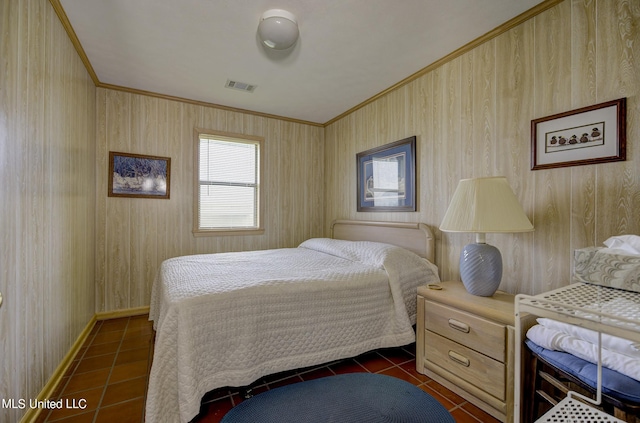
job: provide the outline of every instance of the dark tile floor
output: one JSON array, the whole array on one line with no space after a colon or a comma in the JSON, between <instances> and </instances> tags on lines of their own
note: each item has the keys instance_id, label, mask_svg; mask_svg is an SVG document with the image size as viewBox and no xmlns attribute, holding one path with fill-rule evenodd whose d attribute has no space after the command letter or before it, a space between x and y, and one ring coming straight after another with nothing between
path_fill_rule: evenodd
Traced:
<instances>
[{"instance_id":1,"label":"dark tile floor","mask_svg":"<svg viewBox=\"0 0 640 423\"><path fill-rule=\"evenodd\" d=\"M97 322L90 335L59 386L54 399L62 398L66 403L78 406L42 412L37 422L78 423L116 422L121 423L144 422L144 402L148 375L153 353L152 344L154 333L147 315ZM458 423L499 422L451 391L427 377L415 371L415 345L405 347L379 350L354 358L265 377L253 385L252 393L255 394L284 385L336 374L359 372L379 373L396 377L412 383L433 396L449 410ZM244 392L240 390L222 388L211 392L204 396L201 414L194 419L194 423L208 423L219 422L226 412L243 400Z\"/></svg>"},{"instance_id":2,"label":"dark tile floor","mask_svg":"<svg viewBox=\"0 0 640 423\"><path fill-rule=\"evenodd\" d=\"M151 347L154 333L147 315L102 321L98 321L58 387L54 400L63 399L65 403L73 406L42 412L39 417L38 422L115 422L121 423L134 422L139 423L143 421L144 399L152 351Z\"/></svg>"}]
</instances>

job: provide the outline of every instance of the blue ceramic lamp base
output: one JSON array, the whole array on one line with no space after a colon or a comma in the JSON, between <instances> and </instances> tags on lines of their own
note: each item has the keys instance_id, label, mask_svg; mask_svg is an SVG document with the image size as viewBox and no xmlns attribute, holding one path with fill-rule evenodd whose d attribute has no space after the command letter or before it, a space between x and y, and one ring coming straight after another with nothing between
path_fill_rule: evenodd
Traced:
<instances>
[{"instance_id":1,"label":"blue ceramic lamp base","mask_svg":"<svg viewBox=\"0 0 640 423\"><path fill-rule=\"evenodd\" d=\"M500 284L502 276L502 259L500 251L494 246L484 243L472 243L465 246L460 255L460 272L462 281L467 291L473 295L482 296L492 296L496 291Z\"/></svg>"}]
</instances>

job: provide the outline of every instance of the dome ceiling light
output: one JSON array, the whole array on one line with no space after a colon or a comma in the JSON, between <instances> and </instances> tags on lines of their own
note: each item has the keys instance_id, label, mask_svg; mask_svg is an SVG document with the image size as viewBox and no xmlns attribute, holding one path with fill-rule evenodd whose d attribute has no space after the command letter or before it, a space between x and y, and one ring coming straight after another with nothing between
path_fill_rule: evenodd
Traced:
<instances>
[{"instance_id":1,"label":"dome ceiling light","mask_svg":"<svg viewBox=\"0 0 640 423\"><path fill-rule=\"evenodd\" d=\"M277 50L285 50L293 46L299 38L299 31L296 19L294 15L287 11L279 9L272 9L267 11L262 16L258 28L258 33L264 45L269 48Z\"/></svg>"}]
</instances>

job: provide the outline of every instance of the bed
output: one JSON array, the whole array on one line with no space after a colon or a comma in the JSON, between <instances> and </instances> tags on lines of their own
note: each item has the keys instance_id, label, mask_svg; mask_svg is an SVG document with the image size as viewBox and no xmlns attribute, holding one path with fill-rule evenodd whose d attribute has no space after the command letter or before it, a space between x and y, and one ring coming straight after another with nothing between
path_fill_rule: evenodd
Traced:
<instances>
[{"instance_id":1,"label":"bed","mask_svg":"<svg viewBox=\"0 0 640 423\"><path fill-rule=\"evenodd\" d=\"M438 271L434 263L434 241L430 229L424 224L352 221L335 221L332 225L332 237L307 240L295 248L176 257L163 262L153 285L150 312L156 334L152 367L150 372L146 408L146 422L189 421L198 414L202 395L214 389L227 386L246 386L266 375L355 356L375 349L405 345L415 341L416 289L419 285L439 282Z\"/></svg>"}]
</instances>

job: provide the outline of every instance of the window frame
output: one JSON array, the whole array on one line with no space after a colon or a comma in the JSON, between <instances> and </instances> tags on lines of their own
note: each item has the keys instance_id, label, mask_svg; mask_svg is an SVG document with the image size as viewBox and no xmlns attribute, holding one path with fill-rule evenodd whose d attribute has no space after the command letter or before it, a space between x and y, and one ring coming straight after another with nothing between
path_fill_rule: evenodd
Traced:
<instances>
[{"instance_id":1,"label":"window frame","mask_svg":"<svg viewBox=\"0 0 640 423\"><path fill-rule=\"evenodd\" d=\"M194 189L193 196L194 200L193 207L193 235L197 237L205 236L260 235L264 233L264 229L263 225L264 219L264 138L256 136L196 128L194 128L194 169L193 173ZM214 139L224 141L242 143L254 144L258 145L258 159L257 164L258 168L257 197L258 204L256 210L258 214L257 219L257 225L254 227L200 228L199 216L200 206L200 137L204 135Z\"/></svg>"}]
</instances>

